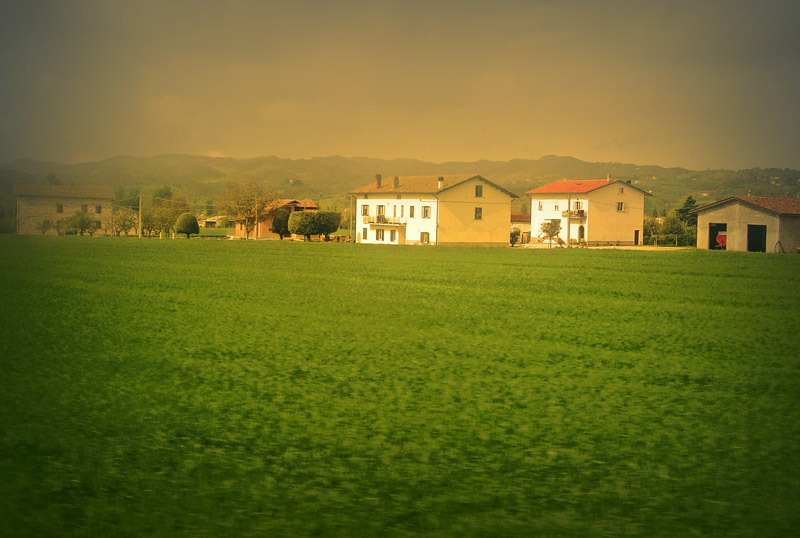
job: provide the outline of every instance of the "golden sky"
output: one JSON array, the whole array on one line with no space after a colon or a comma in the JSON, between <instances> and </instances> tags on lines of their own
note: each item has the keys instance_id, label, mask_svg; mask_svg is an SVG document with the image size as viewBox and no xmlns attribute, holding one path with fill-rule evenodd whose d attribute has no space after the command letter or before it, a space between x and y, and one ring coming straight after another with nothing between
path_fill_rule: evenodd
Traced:
<instances>
[{"instance_id":1,"label":"golden sky","mask_svg":"<svg viewBox=\"0 0 800 538\"><path fill-rule=\"evenodd\" d=\"M619 161L695 168L800 167L800 3L793 1L496 1L292 2L236 1L63 0L5 3L0 8L0 163L24 157L75 163L125 154L187 153L237 157L268 155L303 157L330 155L419 158L432 161L531 158L553 153L595 161Z\"/></svg>"}]
</instances>

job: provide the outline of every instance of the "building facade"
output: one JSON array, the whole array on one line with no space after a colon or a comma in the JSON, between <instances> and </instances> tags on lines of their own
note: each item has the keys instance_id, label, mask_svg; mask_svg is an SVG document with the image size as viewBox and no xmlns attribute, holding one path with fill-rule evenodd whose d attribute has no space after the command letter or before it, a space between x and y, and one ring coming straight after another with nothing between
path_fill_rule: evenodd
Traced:
<instances>
[{"instance_id":1,"label":"building facade","mask_svg":"<svg viewBox=\"0 0 800 538\"><path fill-rule=\"evenodd\" d=\"M557 238L567 244L588 245L641 245L643 238L644 208L644 198L648 193L626 182L606 179L604 180L563 180L550 183L527 192L531 199L531 237L542 239L541 225L547 222L556 221L560 223L561 230Z\"/></svg>"},{"instance_id":2,"label":"building facade","mask_svg":"<svg viewBox=\"0 0 800 538\"><path fill-rule=\"evenodd\" d=\"M509 229L511 201L518 196L478 175L423 176L397 176L385 179L377 174L375 182L352 192L355 218L354 236L357 242L372 244L413 244L504 246L509 245Z\"/></svg>"},{"instance_id":3,"label":"building facade","mask_svg":"<svg viewBox=\"0 0 800 538\"><path fill-rule=\"evenodd\" d=\"M113 189L109 187L100 187L65 185L48 185L18 184L13 188L16 199L16 234L40 234L39 226L48 220L52 227L47 233L56 234L64 231L61 225L62 221L80 211L89 214L96 222L99 229L106 233L111 229Z\"/></svg>"},{"instance_id":4,"label":"building facade","mask_svg":"<svg viewBox=\"0 0 800 538\"><path fill-rule=\"evenodd\" d=\"M735 196L696 208L694 211L697 215L697 248L704 249L761 252L796 252L800 246L800 200L793 198Z\"/></svg>"}]
</instances>

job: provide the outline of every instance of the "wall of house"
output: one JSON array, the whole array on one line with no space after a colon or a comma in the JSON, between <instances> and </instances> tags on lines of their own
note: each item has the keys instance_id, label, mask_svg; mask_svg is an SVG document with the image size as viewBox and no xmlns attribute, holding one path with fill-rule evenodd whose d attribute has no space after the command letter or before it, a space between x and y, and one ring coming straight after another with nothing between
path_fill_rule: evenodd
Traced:
<instances>
[{"instance_id":1,"label":"wall of house","mask_svg":"<svg viewBox=\"0 0 800 538\"><path fill-rule=\"evenodd\" d=\"M623 182L615 182L588 193L587 221L586 226L587 233L586 239L587 243L597 245L610 244L633 245L637 229L639 244L642 244L643 234L644 210L644 193ZM625 204L623 212L618 210L619 201Z\"/></svg>"},{"instance_id":2,"label":"wall of house","mask_svg":"<svg viewBox=\"0 0 800 538\"><path fill-rule=\"evenodd\" d=\"M43 220L48 220L54 225L82 210L82 206L86 204L88 213L96 220L101 221L101 229L110 231L112 212L111 200L99 198L85 198L17 196L17 234L41 234L35 229ZM62 213L57 213L57 204L62 204ZM58 234L57 230L53 228L47 234ZM101 211L98 215L95 211L96 206L100 206Z\"/></svg>"},{"instance_id":3,"label":"wall of house","mask_svg":"<svg viewBox=\"0 0 800 538\"><path fill-rule=\"evenodd\" d=\"M438 207L437 200L433 195L407 194L402 194L389 197L374 198L370 196L365 198L361 194L356 201L356 222L355 237L357 242L371 244L419 244L421 240L421 234L426 231L430 237L430 244L436 244L437 234L436 223ZM368 221L378 215L378 205L384 206L384 215L390 220L398 223L393 225L380 224ZM423 218L423 206L430 206L430 214L429 218ZM376 231L380 229L384 230L384 239L379 241L376 237ZM364 216L362 212L363 205L368 207L368 215ZM410 207L414 207L414 217L410 217ZM395 239L391 240L391 230L396 232ZM365 238L364 229L367 233Z\"/></svg>"},{"instance_id":4,"label":"wall of house","mask_svg":"<svg viewBox=\"0 0 800 538\"><path fill-rule=\"evenodd\" d=\"M511 196L478 179L473 179L439 193L438 245L463 244L494 246L508 246L510 235L509 227L511 211ZM475 197L475 185L482 185L482 197ZM475 219L475 210L481 207L481 219Z\"/></svg>"},{"instance_id":5,"label":"wall of house","mask_svg":"<svg viewBox=\"0 0 800 538\"><path fill-rule=\"evenodd\" d=\"M800 246L800 216L786 215L780 216L780 225L779 238L785 252L790 253L797 253ZM770 247L768 242L768 251Z\"/></svg>"},{"instance_id":6,"label":"wall of house","mask_svg":"<svg viewBox=\"0 0 800 538\"><path fill-rule=\"evenodd\" d=\"M780 220L778 216L766 210L750 207L736 200L732 200L726 204L698 213L697 240L697 248L704 249L709 249L709 223L727 223L727 243L726 250L747 252L748 248L747 241L747 224L758 225L767 225L767 231L766 252L773 252L773 248L779 239Z\"/></svg>"},{"instance_id":7,"label":"wall of house","mask_svg":"<svg viewBox=\"0 0 800 538\"><path fill-rule=\"evenodd\" d=\"M565 211L574 209L577 202L585 212L588 207L588 201L585 194L580 193L569 197L565 195L532 195L531 216L531 236L534 241L538 238L546 239L541 230L542 224L552 220L559 220L561 224L561 230L558 237L566 243L569 237L570 242L578 242L580 225L586 230L587 218L568 218L563 216ZM542 209L539 209L540 201ZM568 221L570 227L567 229Z\"/></svg>"}]
</instances>

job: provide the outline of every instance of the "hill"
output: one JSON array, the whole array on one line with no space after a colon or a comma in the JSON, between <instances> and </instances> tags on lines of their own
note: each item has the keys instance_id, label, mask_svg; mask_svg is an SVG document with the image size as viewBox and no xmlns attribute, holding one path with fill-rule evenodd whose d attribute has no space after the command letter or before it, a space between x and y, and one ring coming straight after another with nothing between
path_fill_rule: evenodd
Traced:
<instances>
[{"instance_id":1,"label":"hill","mask_svg":"<svg viewBox=\"0 0 800 538\"><path fill-rule=\"evenodd\" d=\"M649 213L655 210L661 212L680 205L690 194L702 203L735 194L746 194L749 188L755 196L797 195L800 188L800 171L788 169L707 170L703 171L615 162L588 162L572 157L548 155L538 159L515 159L508 161L487 161L435 163L412 159L385 159L333 156L304 159L291 159L274 156L240 159L190 155L160 155L151 157L119 156L96 162L66 164L23 159L0 165L0 210L7 216L13 211L12 188L14 183L41 182L54 175L65 184L121 186L141 189L146 193L159 186L170 185L174 192L200 205L214 199L228 178L246 178L261 181L279 196L313 198L325 206L342 207L346 205L346 193L369 182L377 172L387 177L397 175L477 173L522 196L514 206L514 211L524 210L524 194L527 190L557 179L581 179L610 177L630 181L653 195L647 201Z\"/></svg>"}]
</instances>

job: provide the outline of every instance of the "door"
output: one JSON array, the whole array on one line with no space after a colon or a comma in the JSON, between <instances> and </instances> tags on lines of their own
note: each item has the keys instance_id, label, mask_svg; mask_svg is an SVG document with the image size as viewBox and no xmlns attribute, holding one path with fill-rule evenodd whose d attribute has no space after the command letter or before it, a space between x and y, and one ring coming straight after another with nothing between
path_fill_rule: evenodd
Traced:
<instances>
[{"instance_id":1,"label":"door","mask_svg":"<svg viewBox=\"0 0 800 538\"><path fill-rule=\"evenodd\" d=\"M747 225L747 248L748 252L766 252L766 239L767 225Z\"/></svg>"},{"instance_id":2,"label":"door","mask_svg":"<svg viewBox=\"0 0 800 538\"><path fill-rule=\"evenodd\" d=\"M640 231L639 230L635 230L634 235L634 246L638 246L639 244L639 235Z\"/></svg>"}]
</instances>

